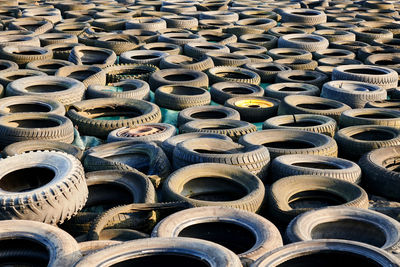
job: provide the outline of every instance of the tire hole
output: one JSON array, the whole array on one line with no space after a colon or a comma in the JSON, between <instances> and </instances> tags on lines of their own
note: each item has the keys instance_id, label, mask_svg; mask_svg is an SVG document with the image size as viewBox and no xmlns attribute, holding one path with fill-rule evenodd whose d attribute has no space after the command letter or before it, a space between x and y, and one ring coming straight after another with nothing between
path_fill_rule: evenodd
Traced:
<instances>
[{"instance_id":1,"label":"tire hole","mask_svg":"<svg viewBox=\"0 0 400 267\"><path fill-rule=\"evenodd\" d=\"M12 192L25 192L33 190L41 187L49 183L55 176L55 172L49 168L39 167L33 167L29 168L25 168L16 170L9 173L0 178L0 188L5 191Z\"/></svg>"}]
</instances>

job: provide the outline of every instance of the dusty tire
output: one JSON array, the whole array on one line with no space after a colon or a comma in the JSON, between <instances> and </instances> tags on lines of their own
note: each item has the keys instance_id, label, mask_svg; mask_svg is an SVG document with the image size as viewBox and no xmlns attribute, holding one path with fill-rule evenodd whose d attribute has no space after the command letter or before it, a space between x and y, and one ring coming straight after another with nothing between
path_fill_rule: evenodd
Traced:
<instances>
[{"instance_id":1,"label":"dusty tire","mask_svg":"<svg viewBox=\"0 0 400 267\"><path fill-rule=\"evenodd\" d=\"M293 154L303 154L329 156L336 157L338 148L336 142L330 137L317 133L298 130L274 129L270 129L248 134L242 137L239 141L239 143L246 146L253 145L263 145L268 148L271 158L272 159L282 155Z\"/></svg>"},{"instance_id":2,"label":"dusty tire","mask_svg":"<svg viewBox=\"0 0 400 267\"><path fill-rule=\"evenodd\" d=\"M224 105L228 107L232 108L236 110L240 113L240 118L245 121L252 122L262 122L271 117L275 116L277 112L280 101L274 98L265 97L241 96L243 97L234 97L227 100Z\"/></svg>"},{"instance_id":3,"label":"dusty tire","mask_svg":"<svg viewBox=\"0 0 400 267\"><path fill-rule=\"evenodd\" d=\"M399 185L399 175L397 171L398 165L397 160L400 153L399 146L389 147L377 149L370 152L361 157L358 163L363 171L363 181L368 191L378 195L393 199L398 201L400 199L397 193L397 189Z\"/></svg>"},{"instance_id":4,"label":"dusty tire","mask_svg":"<svg viewBox=\"0 0 400 267\"><path fill-rule=\"evenodd\" d=\"M69 107L67 114L78 128L82 134L98 136L99 137L106 138L109 132L116 129L126 126L133 126L138 124L155 122L156 123L161 122L161 112L158 106L152 103L143 100L131 99L109 98L98 98L75 103ZM116 119L110 120L101 117L116 116ZM124 118L129 115L131 118ZM98 113L94 112L99 109ZM140 112L138 115L138 109Z\"/></svg>"},{"instance_id":5,"label":"dusty tire","mask_svg":"<svg viewBox=\"0 0 400 267\"><path fill-rule=\"evenodd\" d=\"M173 201L185 201L196 207L209 206L222 206L236 208L252 212L256 212L260 207L264 197L265 191L262 181L249 172L238 167L216 163L204 163L200 164L196 164L182 168L170 175L163 185L162 195L164 200ZM212 178L205 178L209 182L207 188L193 182L192 192L183 189L182 186L195 180L199 181L211 173L213 173ZM236 199L232 200L229 199L223 200L224 188L225 186L225 193L229 193L238 194ZM211 194L214 193L218 197L222 197L221 201L216 201L206 197L207 193ZM203 199L199 198L192 198L196 193L200 196L204 194ZM236 191L241 187L246 190L239 193ZM231 187L228 185L232 183L237 183L237 186ZM215 188L211 187L212 182Z\"/></svg>"},{"instance_id":6,"label":"dusty tire","mask_svg":"<svg viewBox=\"0 0 400 267\"><path fill-rule=\"evenodd\" d=\"M378 125L387 126L395 128L400 128L400 111L388 109L380 108L362 108L360 109L354 109L348 110L342 113L340 117L340 127L343 128L358 125Z\"/></svg>"},{"instance_id":7,"label":"dusty tire","mask_svg":"<svg viewBox=\"0 0 400 267\"><path fill-rule=\"evenodd\" d=\"M0 235L4 246L1 258L2 262L12 262L15 264L30 264L54 266L73 266L82 256L79 250L78 243L67 233L56 227L46 224L28 220L6 220L0 222Z\"/></svg>"},{"instance_id":8,"label":"dusty tire","mask_svg":"<svg viewBox=\"0 0 400 267\"><path fill-rule=\"evenodd\" d=\"M22 219L39 221L51 224L61 223L75 215L83 206L86 201L88 195L88 191L82 166L78 159L65 153L50 151L45 152L32 152L18 155L0 160L0 164L2 172L2 188L4 191L1 196L1 200L3 212L1 214L1 219ZM24 169L29 172L31 179L35 176L36 184L32 184L26 180L27 178L24 174ZM12 181L4 178L10 177L11 172L15 174Z\"/></svg>"},{"instance_id":9,"label":"dusty tire","mask_svg":"<svg viewBox=\"0 0 400 267\"><path fill-rule=\"evenodd\" d=\"M290 243L324 238L329 239L342 239L355 241L364 243L378 247L389 252L397 252L400 241L400 224L395 220L383 214L374 211L347 207L331 207L305 213L294 219L289 225L286 231L286 236ZM317 228L323 224L329 225L328 227L320 230ZM378 236L375 231L381 233ZM314 234L311 236L311 231Z\"/></svg>"},{"instance_id":10,"label":"dusty tire","mask_svg":"<svg viewBox=\"0 0 400 267\"><path fill-rule=\"evenodd\" d=\"M60 102L49 99L33 96L16 96L12 97L8 97L0 99L0 115L5 115L13 113L28 112L38 112L43 113L54 114L64 116L65 114L65 108Z\"/></svg>"},{"instance_id":11,"label":"dusty tire","mask_svg":"<svg viewBox=\"0 0 400 267\"><path fill-rule=\"evenodd\" d=\"M342 157L358 160L361 156L375 149L400 145L400 130L395 128L385 126L373 125L357 125L355 126L347 127L340 130L335 134L335 139L339 147L339 152Z\"/></svg>"},{"instance_id":12,"label":"dusty tire","mask_svg":"<svg viewBox=\"0 0 400 267\"><path fill-rule=\"evenodd\" d=\"M150 88L154 91L159 87L165 85L170 85L172 84L189 86L200 87L204 88L208 87L209 80L206 74L200 71L191 70L187 69L162 69L152 74L149 80Z\"/></svg>"},{"instance_id":13,"label":"dusty tire","mask_svg":"<svg viewBox=\"0 0 400 267\"><path fill-rule=\"evenodd\" d=\"M309 96L301 96L291 95L284 98L279 107L278 114L280 115L303 114L315 114L327 116L339 121L339 118L342 112L351 109L349 106L338 101L327 99L321 97Z\"/></svg>"},{"instance_id":14,"label":"dusty tire","mask_svg":"<svg viewBox=\"0 0 400 267\"><path fill-rule=\"evenodd\" d=\"M206 264L212 267L237 267L241 266L239 257L229 250L221 246L211 242L190 238L152 238L148 239L136 240L122 243L122 244L109 247L89 255L81 259L75 266L80 267L88 266L94 263L107 265L120 263L137 264L143 264L143 261L158 265L165 263L165 256L167 256L167 261L182 262L182 264ZM156 256L161 256L160 260ZM173 258L170 258L171 253Z\"/></svg>"},{"instance_id":15,"label":"dusty tire","mask_svg":"<svg viewBox=\"0 0 400 267\"><path fill-rule=\"evenodd\" d=\"M141 124L135 126L127 127L120 128L110 132L107 138L107 142L126 141L130 140L135 141L141 141L154 142L158 144L175 135L176 134L176 130L175 126L169 124L163 123L147 123Z\"/></svg>"},{"instance_id":16,"label":"dusty tire","mask_svg":"<svg viewBox=\"0 0 400 267\"><path fill-rule=\"evenodd\" d=\"M83 151L78 147L73 145L55 141L37 140L29 140L27 141L23 141L14 143L7 146L3 149L2 154L3 158L29 152L38 151L57 151L66 153L72 155L80 160L83 155Z\"/></svg>"},{"instance_id":17,"label":"dusty tire","mask_svg":"<svg viewBox=\"0 0 400 267\"><path fill-rule=\"evenodd\" d=\"M72 65L74 66L63 67L57 70L55 74L55 76L67 77L75 79L82 82L85 86L86 88L91 85L105 85L106 83L106 74L101 68L94 66Z\"/></svg>"},{"instance_id":18,"label":"dusty tire","mask_svg":"<svg viewBox=\"0 0 400 267\"><path fill-rule=\"evenodd\" d=\"M113 83L108 83L108 85L89 85L86 91L86 96L88 99L101 98L123 98L143 100L149 100L150 96L150 88L147 82L137 79L127 79L119 82Z\"/></svg>"},{"instance_id":19,"label":"dusty tire","mask_svg":"<svg viewBox=\"0 0 400 267\"><path fill-rule=\"evenodd\" d=\"M211 96L209 92L205 89L197 87L181 85L164 85L156 89L154 96L155 102L159 107L166 108L172 110L181 110L192 107L196 106L200 106L209 105L211 101Z\"/></svg>"},{"instance_id":20,"label":"dusty tire","mask_svg":"<svg viewBox=\"0 0 400 267\"><path fill-rule=\"evenodd\" d=\"M312 34L288 34L290 35L285 35L280 37L278 41L278 47L281 48L293 48L302 49L310 52L314 52L328 48L329 44L329 41L325 38L321 36Z\"/></svg>"},{"instance_id":21,"label":"dusty tire","mask_svg":"<svg viewBox=\"0 0 400 267\"><path fill-rule=\"evenodd\" d=\"M241 82L220 82L213 84L210 88L210 93L213 101L222 105L229 99L233 97L239 97L245 95L248 97L255 97L264 95L264 90L260 86L253 84L249 84Z\"/></svg>"},{"instance_id":22,"label":"dusty tire","mask_svg":"<svg viewBox=\"0 0 400 267\"><path fill-rule=\"evenodd\" d=\"M307 25L315 25L319 24L324 23L328 20L324 12L316 10L308 9L284 9L280 14L282 17L281 21L286 23L287 22L292 22L301 23Z\"/></svg>"},{"instance_id":23,"label":"dusty tire","mask_svg":"<svg viewBox=\"0 0 400 267\"><path fill-rule=\"evenodd\" d=\"M291 95L304 95L319 96L320 92L319 88L316 86L310 84L302 83L276 83L274 84L268 85L265 89L265 95L269 97L275 98L281 100L283 100L286 96Z\"/></svg>"},{"instance_id":24,"label":"dusty tire","mask_svg":"<svg viewBox=\"0 0 400 267\"><path fill-rule=\"evenodd\" d=\"M48 76L44 78L40 76L34 76L19 79L9 83L6 89L6 94L9 96L17 96L19 95L36 96L42 97L47 99L56 100L60 102L61 104L68 105L78 101L82 100L84 95L85 87L83 83L77 80L71 78L65 77ZM31 88L36 90L30 90Z\"/></svg>"},{"instance_id":25,"label":"dusty tire","mask_svg":"<svg viewBox=\"0 0 400 267\"><path fill-rule=\"evenodd\" d=\"M284 83L288 82L303 83L311 84L320 87L327 81L328 81L328 76L323 73L322 73L315 71L305 70L307 71L301 70L292 70L290 71L286 71L277 73L275 80L275 83Z\"/></svg>"},{"instance_id":26,"label":"dusty tire","mask_svg":"<svg viewBox=\"0 0 400 267\"><path fill-rule=\"evenodd\" d=\"M325 176L347 181L353 183L359 184L361 180L361 169L357 164L351 161L339 158L314 155L302 155L300 158L299 155L285 155L275 158L271 163L269 172L271 175L270 181L274 182L284 177L298 175L310 175Z\"/></svg>"},{"instance_id":27,"label":"dusty tire","mask_svg":"<svg viewBox=\"0 0 400 267\"><path fill-rule=\"evenodd\" d=\"M337 125L336 121L329 117L321 115L311 114L300 114L294 115L282 115L273 117L267 120L263 124L263 129L275 129L300 130L318 133L333 137L336 131Z\"/></svg>"},{"instance_id":28,"label":"dusty tire","mask_svg":"<svg viewBox=\"0 0 400 267\"><path fill-rule=\"evenodd\" d=\"M248 122L236 120L224 119L207 119L205 120L196 120L190 121L182 125L179 129L181 133L196 132L213 133L226 135L236 141L242 136L256 131L257 130L256 126Z\"/></svg>"},{"instance_id":29,"label":"dusty tire","mask_svg":"<svg viewBox=\"0 0 400 267\"><path fill-rule=\"evenodd\" d=\"M293 219L298 215L310 210L326 206L342 206L368 209L368 197L366 192L359 186L349 182L329 177L308 175L299 175L286 177L279 180L272 184L268 197L269 209L269 214L278 221L287 223ZM302 200L305 201L309 198L314 198L315 203L301 203ZM289 200L297 195L296 201L300 202L296 205Z\"/></svg>"},{"instance_id":30,"label":"dusty tire","mask_svg":"<svg viewBox=\"0 0 400 267\"><path fill-rule=\"evenodd\" d=\"M256 73L247 69L236 67L229 67L222 66L218 67L215 67L208 70L207 74L210 80L210 84L213 84L221 82L236 82L252 84L256 85L260 84L261 80L260 76Z\"/></svg>"},{"instance_id":31,"label":"dusty tire","mask_svg":"<svg viewBox=\"0 0 400 267\"><path fill-rule=\"evenodd\" d=\"M244 67L250 70L255 72L260 76L261 80L261 82L266 83L271 83L275 80L276 76L279 72L292 70L291 69L291 68L286 65L281 64L272 62L268 63L269 62L263 63L255 63L251 62L244 65Z\"/></svg>"},{"instance_id":32,"label":"dusty tire","mask_svg":"<svg viewBox=\"0 0 400 267\"><path fill-rule=\"evenodd\" d=\"M240 210L223 207L208 206L210 207L201 207L184 210L176 213L167 217L154 228L152 233L152 237L179 237L180 233L185 231L195 230L185 236L202 239L218 243L237 253L243 264L247 266L264 254L278 247L282 246L282 239L278 230L273 224L261 216L248 212ZM229 235L229 228L237 228L243 231L243 236L239 235ZM216 226L206 227L210 230L205 233L202 229L206 223L212 223ZM247 237L252 234L256 236L256 241ZM228 228L225 230L219 229L218 225ZM238 225L232 224L233 221L240 222ZM190 221L191 226L186 225ZM244 248L243 243L247 245Z\"/></svg>"}]
</instances>

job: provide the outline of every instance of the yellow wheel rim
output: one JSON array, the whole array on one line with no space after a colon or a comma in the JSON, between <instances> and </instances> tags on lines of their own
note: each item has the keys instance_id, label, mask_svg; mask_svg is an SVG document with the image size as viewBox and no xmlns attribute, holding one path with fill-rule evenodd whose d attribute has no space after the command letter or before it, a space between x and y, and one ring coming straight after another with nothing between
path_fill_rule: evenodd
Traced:
<instances>
[{"instance_id":1,"label":"yellow wheel rim","mask_svg":"<svg viewBox=\"0 0 400 267\"><path fill-rule=\"evenodd\" d=\"M268 108L274 106L274 103L271 102L266 100L252 99L248 99L244 100L236 101L234 104L235 106L243 108Z\"/></svg>"}]
</instances>

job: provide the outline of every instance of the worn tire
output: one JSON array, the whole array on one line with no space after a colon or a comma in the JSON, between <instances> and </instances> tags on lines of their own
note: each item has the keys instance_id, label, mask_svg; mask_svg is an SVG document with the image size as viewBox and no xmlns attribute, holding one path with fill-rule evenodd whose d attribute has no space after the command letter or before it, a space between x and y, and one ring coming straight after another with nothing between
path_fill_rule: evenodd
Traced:
<instances>
[{"instance_id":1,"label":"worn tire","mask_svg":"<svg viewBox=\"0 0 400 267\"><path fill-rule=\"evenodd\" d=\"M176 134L176 129L174 125L163 123L147 123L141 124L135 126L127 127L120 128L110 132L107 138L107 142L126 141L130 140L133 141L139 141L154 142L158 144L162 143L162 142Z\"/></svg>"},{"instance_id":2,"label":"worn tire","mask_svg":"<svg viewBox=\"0 0 400 267\"><path fill-rule=\"evenodd\" d=\"M11 97L5 97L0 100L0 115L5 115L13 113L28 112L38 112L43 113L54 114L64 116L65 114L65 107L59 102L54 100L33 96L15 96Z\"/></svg>"},{"instance_id":3,"label":"worn tire","mask_svg":"<svg viewBox=\"0 0 400 267\"><path fill-rule=\"evenodd\" d=\"M400 111L396 110L381 108L362 108L360 109L354 109L348 110L342 113L340 117L340 127L343 128L351 126L360 125L376 125L387 126L400 129Z\"/></svg>"},{"instance_id":4,"label":"worn tire","mask_svg":"<svg viewBox=\"0 0 400 267\"><path fill-rule=\"evenodd\" d=\"M197 106L209 105L211 101L211 96L209 92L205 89L197 87L181 85L164 85L156 89L154 96L155 102L159 107L166 108L172 110L181 110L192 107Z\"/></svg>"},{"instance_id":5,"label":"worn tire","mask_svg":"<svg viewBox=\"0 0 400 267\"><path fill-rule=\"evenodd\" d=\"M210 88L211 97L213 101L222 105L229 99L235 97L239 97L245 95L248 97L255 97L264 95L264 90L260 86L253 84L249 84L241 82L221 82L213 84Z\"/></svg>"},{"instance_id":6,"label":"worn tire","mask_svg":"<svg viewBox=\"0 0 400 267\"><path fill-rule=\"evenodd\" d=\"M228 107L232 108L236 110L240 113L240 118L245 121L252 122L262 122L271 117L276 116L277 112L280 101L274 98L266 97L243 96L230 98L226 101L224 105Z\"/></svg>"}]
</instances>

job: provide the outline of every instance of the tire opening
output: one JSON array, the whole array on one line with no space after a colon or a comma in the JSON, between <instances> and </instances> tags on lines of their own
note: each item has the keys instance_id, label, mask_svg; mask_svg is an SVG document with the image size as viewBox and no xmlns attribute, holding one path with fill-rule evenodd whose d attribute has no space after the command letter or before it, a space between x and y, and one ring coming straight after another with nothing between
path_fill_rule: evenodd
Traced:
<instances>
[{"instance_id":1,"label":"tire opening","mask_svg":"<svg viewBox=\"0 0 400 267\"><path fill-rule=\"evenodd\" d=\"M351 135L349 136L352 138L360 140L369 141L383 141L392 139L396 137L394 133L385 131L377 130L367 130L362 132Z\"/></svg>"},{"instance_id":2,"label":"tire opening","mask_svg":"<svg viewBox=\"0 0 400 267\"><path fill-rule=\"evenodd\" d=\"M16 104L8 106L4 109L7 112L11 113L30 112L49 112L52 110L50 106L40 103L30 104L26 103L28 104Z\"/></svg>"},{"instance_id":3,"label":"tire opening","mask_svg":"<svg viewBox=\"0 0 400 267\"><path fill-rule=\"evenodd\" d=\"M109 266L112 267L123 267L138 266L155 267L164 266L168 265L173 264L174 267L211 267L208 263L198 258L192 257L188 255L183 255L163 253L159 252L160 253L154 253L144 252L143 254L137 255L133 258L124 260L115 264Z\"/></svg>"},{"instance_id":4,"label":"tire opening","mask_svg":"<svg viewBox=\"0 0 400 267\"><path fill-rule=\"evenodd\" d=\"M33 190L41 187L49 183L55 176L55 172L49 168L41 167L33 167L29 168L25 168L16 170L9 173L0 178L0 188L5 191L12 192L25 192Z\"/></svg>"},{"instance_id":5,"label":"tire opening","mask_svg":"<svg viewBox=\"0 0 400 267\"><path fill-rule=\"evenodd\" d=\"M34 240L26 238L16 237L11 238L13 239L4 239L0 241L0 265L3 266L35 267L45 267L49 265L50 259L50 253L46 247L46 246Z\"/></svg>"},{"instance_id":6,"label":"tire opening","mask_svg":"<svg viewBox=\"0 0 400 267\"><path fill-rule=\"evenodd\" d=\"M294 209L310 208L312 209L325 207L330 206L340 205L346 203L347 201L339 195L329 192L321 190L309 190L307 191L303 191L295 194L290 197L288 201L290 207Z\"/></svg>"},{"instance_id":7,"label":"tire opening","mask_svg":"<svg viewBox=\"0 0 400 267\"><path fill-rule=\"evenodd\" d=\"M206 111L202 112L198 112L194 113L189 117L196 119L219 119L226 118L227 116L225 113L217 111Z\"/></svg>"}]
</instances>

